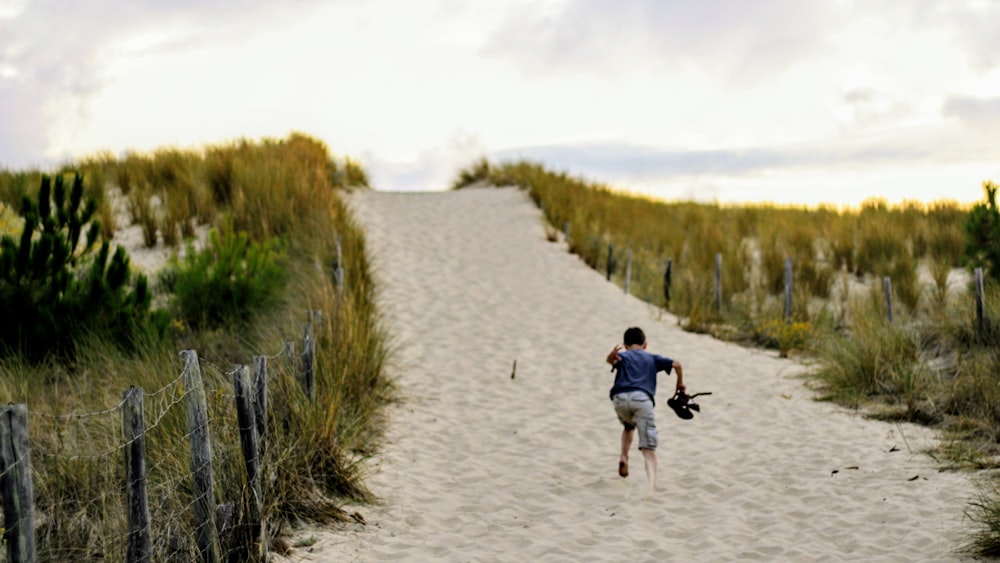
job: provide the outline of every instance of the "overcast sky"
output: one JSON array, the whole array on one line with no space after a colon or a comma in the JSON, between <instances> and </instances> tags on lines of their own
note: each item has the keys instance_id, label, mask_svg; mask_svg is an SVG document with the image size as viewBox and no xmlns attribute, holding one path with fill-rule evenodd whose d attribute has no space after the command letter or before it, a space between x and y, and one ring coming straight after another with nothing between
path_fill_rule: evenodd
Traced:
<instances>
[{"instance_id":1,"label":"overcast sky","mask_svg":"<svg viewBox=\"0 0 1000 563\"><path fill-rule=\"evenodd\" d=\"M684 0L402 0L332 1L308 0L91 0L87 2L0 0L0 168L47 167L98 151L148 150L166 146L189 148L241 138L281 137L298 130L326 141L333 153L361 159L379 189L432 190L446 188L458 170L483 155L495 159L530 158L559 170L619 188L663 197L726 202L857 203L866 198L976 201L982 199L981 181L1000 177L1000 0Z\"/></svg>"}]
</instances>

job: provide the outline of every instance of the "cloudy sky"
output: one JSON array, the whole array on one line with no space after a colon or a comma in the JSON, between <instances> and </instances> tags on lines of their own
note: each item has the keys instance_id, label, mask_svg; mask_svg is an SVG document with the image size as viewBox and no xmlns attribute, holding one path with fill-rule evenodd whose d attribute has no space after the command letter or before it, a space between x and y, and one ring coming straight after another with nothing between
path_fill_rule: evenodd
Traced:
<instances>
[{"instance_id":1,"label":"cloudy sky","mask_svg":"<svg viewBox=\"0 0 1000 563\"><path fill-rule=\"evenodd\" d=\"M164 146L195 147L241 138L281 137L298 130L324 140L334 154L354 156L365 164L379 189L428 190L445 188L459 169L480 157L536 160L555 169L624 189L668 198L710 201L855 204L867 198L976 201L982 199L981 181L1000 177L1000 0L629 0L339 0L91 0L87 2L0 0L0 168L46 167L98 151L149 150Z\"/></svg>"}]
</instances>

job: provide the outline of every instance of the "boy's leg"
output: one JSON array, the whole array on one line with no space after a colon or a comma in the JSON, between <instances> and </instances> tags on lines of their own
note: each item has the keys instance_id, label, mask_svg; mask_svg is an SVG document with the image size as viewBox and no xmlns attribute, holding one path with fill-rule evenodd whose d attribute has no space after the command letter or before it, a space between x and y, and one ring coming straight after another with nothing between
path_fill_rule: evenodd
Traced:
<instances>
[{"instance_id":1,"label":"boy's leg","mask_svg":"<svg viewBox=\"0 0 1000 563\"><path fill-rule=\"evenodd\" d=\"M624 426L623 429L621 439L621 451L619 467L619 475L623 477L628 477L628 455L635 431L635 427L629 428Z\"/></svg>"},{"instance_id":2,"label":"boy's leg","mask_svg":"<svg viewBox=\"0 0 1000 563\"><path fill-rule=\"evenodd\" d=\"M655 449L650 449L640 449L643 455L646 475L652 491L659 490L657 484L657 461Z\"/></svg>"},{"instance_id":3,"label":"boy's leg","mask_svg":"<svg viewBox=\"0 0 1000 563\"><path fill-rule=\"evenodd\" d=\"M645 397L639 397L638 406L635 417L637 429L639 433L639 448L643 456L646 475L651 490L657 491L657 465L656 450L658 443L658 433L656 428L654 408L652 402Z\"/></svg>"},{"instance_id":4,"label":"boy's leg","mask_svg":"<svg viewBox=\"0 0 1000 563\"><path fill-rule=\"evenodd\" d=\"M628 453L635 433L636 427L634 419L634 413L627 394L623 393L617 395L612 398L615 408L616 414L623 427L621 438L621 451L619 461L619 475L624 478L628 476Z\"/></svg>"}]
</instances>

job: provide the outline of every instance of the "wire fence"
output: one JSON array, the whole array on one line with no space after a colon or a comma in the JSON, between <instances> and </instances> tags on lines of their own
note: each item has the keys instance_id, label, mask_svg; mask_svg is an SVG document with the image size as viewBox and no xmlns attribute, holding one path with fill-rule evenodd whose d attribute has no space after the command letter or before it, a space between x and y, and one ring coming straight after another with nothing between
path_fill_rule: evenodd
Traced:
<instances>
[{"instance_id":1,"label":"wire fence","mask_svg":"<svg viewBox=\"0 0 1000 563\"><path fill-rule=\"evenodd\" d=\"M322 320L317 312L310 312L299 356L291 342L285 342L275 355L254 357L253 366L238 365L224 370L199 358L194 349L180 352L185 368L176 378L150 393L135 387L123 391L121 401L107 408L89 412L43 412L18 403L0 407L0 492L3 498L3 548L0 561L65 561L104 560L139 561L261 561L267 559L266 523L262 521L262 468L269 423L267 404L268 362L282 358L295 370L307 396L314 397L315 344L312 323Z\"/></svg>"},{"instance_id":2,"label":"wire fence","mask_svg":"<svg viewBox=\"0 0 1000 563\"><path fill-rule=\"evenodd\" d=\"M590 235L585 246L577 248L590 266L604 273L608 281L619 280L625 293L631 294L643 300L670 309L676 294L676 271L674 258L660 259L644 248L620 250L608 242L605 253L603 239ZM734 283L727 278L727 267L723 263L723 253L715 253L714 258L714 277L711 282L696 281L695 277L704 274L688 265L681 282L687 286L687 293L698 292L698 288L692 290L690 286L699 286L702 293L709 296L710 307L720 315L730 299L724 284L735 283L738 293L746 285L753 287L763 285L760 279L748 285L744 279L748 276L761 278L762 273L740 265L736 270L744 270L739 277L743 279ZM794 313L796 296L803 296L796 287L795 265L792 258L786 257L782 262L782 276L784 280L781 297L783 318L790 321ZM975 311L975 331L979 338L985 338L989 328L985 310L984 272L982 268L974 268L972 286ZM894 291L891 277L883 276L877 282L881 285L885 315L891 323L894 318ZM568 239L568 226L564 235Z\"/></svg>"}]
</instances>

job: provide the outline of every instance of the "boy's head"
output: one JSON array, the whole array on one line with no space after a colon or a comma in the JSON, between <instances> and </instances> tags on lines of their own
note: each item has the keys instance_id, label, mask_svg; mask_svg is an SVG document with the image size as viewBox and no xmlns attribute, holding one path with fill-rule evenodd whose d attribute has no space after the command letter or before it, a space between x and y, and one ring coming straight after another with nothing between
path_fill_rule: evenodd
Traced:
<instances>
[{"instance_id":1,"label":"boy's head","mask_svg":"<svg viewBox=\"0 0 1000 563\"><path fill-rule=\"evenodd\" d=\"M646 342L646 338L641 328L637 327L629 327L624 334L624 343L627 348L633 345L645 346Z\"/></svg>"}]
</instances>

